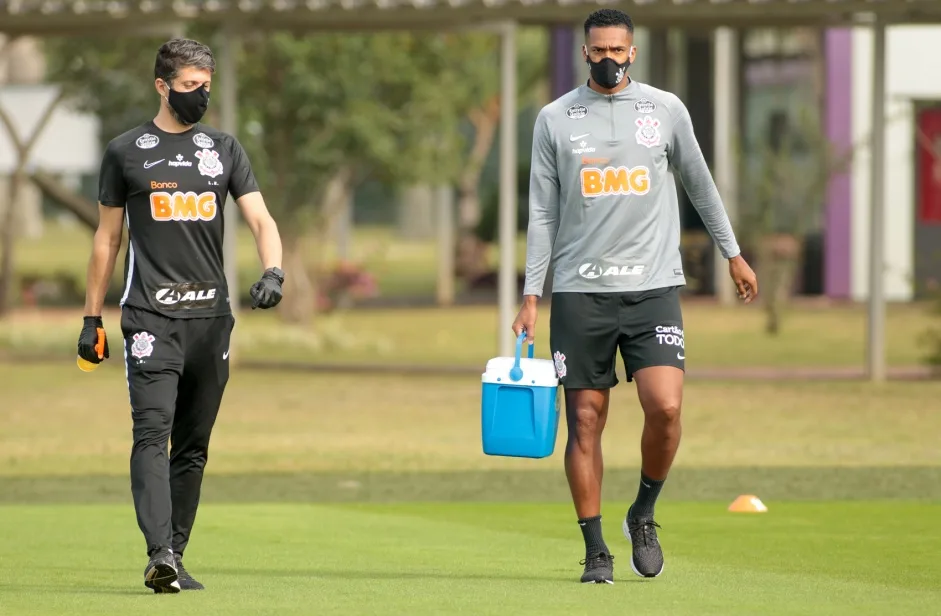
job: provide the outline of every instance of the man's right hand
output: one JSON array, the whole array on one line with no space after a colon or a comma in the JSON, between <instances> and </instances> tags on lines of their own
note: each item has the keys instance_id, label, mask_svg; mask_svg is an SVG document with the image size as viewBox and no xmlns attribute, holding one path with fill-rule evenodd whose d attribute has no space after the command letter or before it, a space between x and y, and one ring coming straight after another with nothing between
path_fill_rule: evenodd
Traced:
<instances>
[{"instance_id":1,"label":"man's right hand","mask_svg":"<svg viewBox=\"0 0 941 616\"><path fill-rule=\"evenodd\" d=\"M527 343L532 345L534 341L535 326L537 318L537 296L526 296L521 308L512 326L512 329L517 337L524 331L527 333Z\"/></svg>"},{"instance_id":2,"label":"man's right hand","mask_svg":"<svg viewBox=\"0 0 941 616\"><path fill-rule=\"evenodd\" d=\"M109 347L101 316L84 316L84 324L78 342L78 355L83 359L91 363L98 364L105 359L110 357Z\"/></svg>"}]
</instances>

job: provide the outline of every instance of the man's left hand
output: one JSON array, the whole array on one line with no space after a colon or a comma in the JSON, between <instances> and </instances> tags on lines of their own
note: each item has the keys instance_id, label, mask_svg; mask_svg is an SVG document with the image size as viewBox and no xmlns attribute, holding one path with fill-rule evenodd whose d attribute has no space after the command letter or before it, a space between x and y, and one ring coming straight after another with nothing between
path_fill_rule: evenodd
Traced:
<instances>
[{"instance_id":1,"label":"man's left hand","mask_svg":"<svg viewBox=\"0 0 941 616\"><path fill-rule=\"evenodd\" d=\"M740 255L729 260L729 272L731 277L736 285L738 297L743 300L745 304L751 303L758 296L758 284L756 275L752 269Z\"/></svg>"},{"instance_id":2,"label":"man's left hand","mask_svg":"<svg viewBox=\"0 0 941 616\"><path fill-rule=\"evenodd\" d=\"M263 274L260 280L253 285L250 290L250 294L253 300L252 307L253 310L257 308L266 309L276 306L282 300L282 287L284 276L282 271L278 268L269 268Z\"/></svg>"}]
</instances>

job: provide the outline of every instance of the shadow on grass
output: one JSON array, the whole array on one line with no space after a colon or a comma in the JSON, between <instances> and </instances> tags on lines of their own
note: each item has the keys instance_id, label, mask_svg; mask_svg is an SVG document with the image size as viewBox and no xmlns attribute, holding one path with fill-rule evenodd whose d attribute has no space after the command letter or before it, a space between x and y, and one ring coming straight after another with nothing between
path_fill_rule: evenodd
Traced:
<instances>
[{"instance_id":1,"label":"shadow on grass","mask_svg":"<svg viewBox=\"0 0 941 616\"><path fill-rule=\"evenodd\" d=\"M314 578L368 581L374 580L405 581L427 580L431 579L442 580L459 579L463 581L470 580L493 581L507 580L524 582L543 581L555 583L572 581L572 571L561 572L556 575L506 575L505 571L499 570L492 574L472 573L460 571L434 570L430 569L419 571L366 571L359 569L243 569L207 568L205 572L209 574L231 576L250 576L254 578L290 578L307 579ZM576 577L574 583L580 583ZM639 578L635 581L643 581Z\"/></svg>"},{"instance_id":2,"label":"shadow on grass","mask_svg":"<svg viewBox=\"0 0 941 616\"><path fill-rule=\"evenodd\" d=\"M509 470L399 473L337 472L282 474L265 473L232 475L207 474L203 482L202 503L293 502L330 503L357 502L569 502L570 495L561 466L557 471L515 471ZM941 466L917 467L872 467L674 468L663 490L663 498L690 501L729 501L741 493L758 494L763 500L786 501L817 500L875 500L892 499L941 502ZM130 503L129 479L125 476L81 476L69 477L41 476L37 477L0 477L0 504L55 503ZM605 471L604 498L622 500L634 498L639 474L637 469L611 468Z\"/></svg>"},{"instance_id":3,"label":"shadow on grass","mask_svg":"<svg viewBox=\"0 0 941 616\"><path fill-rule=\"evenodd\" d=\"M88 595L116 595L120 596L153 595L153 591L146 588L141 584L140 589L127 587L121 588L113 586L102 586L86 585L78 588L70 583L59 584L52 582L47 581L36 584L4 584L4 590L10 592L71 594Z\"/></svg>"}]
</instances>

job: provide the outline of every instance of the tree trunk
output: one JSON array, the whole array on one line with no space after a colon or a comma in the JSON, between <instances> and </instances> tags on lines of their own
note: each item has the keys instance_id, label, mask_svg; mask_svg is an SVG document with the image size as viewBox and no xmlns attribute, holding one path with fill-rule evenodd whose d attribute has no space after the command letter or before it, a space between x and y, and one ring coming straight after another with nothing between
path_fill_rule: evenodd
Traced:
<instances>
[{"instance_id":1,"label":"tree trunk","mask_svg":"<svg viewBox=\"0 0 941 616\"><path fill-rule=\"evenodd\" d=\"M32 174L30 179L39 189L44 196L57 203L65 209L75 215L79 221L93 232L97 229L98 219L98 211L96 202L87 199L71 190L55 177L47 172L37 171Z\"/></svg>"},{"instance_id":2,"label":"tree trunk","mask_svg":"<svg viewBox=\"0 0 941 616\"><path fill-rule=\"evenodd\" d=\"M435 238L435 200L434 187L427 183L416 183L401 187L399 191L398 204L398 237L407 240L426 240Z\"/></svg>"},{"instance_id":3,"label":"tree trunk","mask_svg":"<svg viewBox=\"0 0 941 616\"><path fill-rule=\"evenodd\" d=\"M492 148L499 122L500 112L499 97L492 97L483 107L470 111L469 118L475 129L474 141L467 163L459 181L459 193L458 214L459 236L457 244L456 270L458 275L464 278L473 278L484 272L487 268L485 244L476 236L475 229L480 220L481 213L479 193L480 177L487 158Z\"/></svg>"},{"instance_id":4,"label":"tree trunk","mask_svg":"<svg viewBox=\"0 0 941 616\"><path fill-rule=\"evenodd\" d=\"M777 336L781 330L784 310L790 298L798 261L800 245L798 239L792 235L778 234L768 236L763 239L759 267L763 272L762 277L766 291L763 295L766 318L765 330L768 335Z\"/></svg>"},{"instance_id":5,"label":"tree trunk","mask_svg":"<svg viewBox=\"0 0 941 616\"><path fill-rule=\"evenodd\" d=\"M4 215L3 227L0 231L0 316L6 315L10 307L14 274L13 263L15 246L17 201L28 178L26 169L31 151L42 132L48 124L55 110L65 97L65 91L61 88L55 99L47 106L30 136L24 140L19 136L12 118L0 106L0 122L5 128L16 151L17 160L16 169L10 181L10 198Z\"/></svg>"},{"instance_id":6,"label":"tree trunk","mask_svg":"<svg viewBox=\"0 0 941 616\"><path fill-rule=\"evenodd\" d=\"M14 280L14 244L16 236L16 204L19 197L21 187L25 181L25 174L21 163L10 178L9 195L7 206L4 212L2 227L0 231L0 318L8 313L11 306Z\"/></svg>"},{"instance_id":7,"label":"tree trunk","mask_svg":"<svg viewBox=\"0 0 941 616\"><path fill-rule=\"evenodd\" d=\"M352 182L353 174L351 168L340 168L327 184L322 195L313 229L306 233L289 227L284 238L285 283L283 299L279 306L282 317L288 323L309 324L318 310L318 290L324 264L324 249L327 239L327 230L331 228L335 216L346 205Z\"/></svg>"},{"instance_id":8,"label":"tree trunk","mask_svg":"<svg viewBox=\"0 0 941 616\"><path fill-rule=\"evenodd\" d=\"M279 311L284 321L297 324L308 324L316 311L316 286L309 269L308 240L303 234L290 232L284 236L284 264L285 278L283 299L279 306Z\"/></svg>"}]
</instances>

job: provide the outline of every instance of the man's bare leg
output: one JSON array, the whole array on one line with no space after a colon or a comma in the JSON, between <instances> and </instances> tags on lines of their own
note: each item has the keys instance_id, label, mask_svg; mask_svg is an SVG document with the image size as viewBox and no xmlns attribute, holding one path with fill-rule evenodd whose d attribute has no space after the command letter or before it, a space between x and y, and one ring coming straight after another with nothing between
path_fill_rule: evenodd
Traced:
<instances>
[{"instance_id":1,"label":"man's bare leg","mask_svg":"<svg viewBox=\"0 0 941 616\"><path fill-rule=\"evenodd\" d=\"M586 545L586 563L593 566L588 566L582 578L582 583L612 583L610 572L610 553L603 539L601 523L601 492L603 472L603 463L601 440L607 417L611 390L566 390L566 411L568 434L565 456L565 470L577 515ZM603 563L593 563L598 558L605 559Z\"/></svg>"},{"instance_id":2,"label":"man's bare leg","mask_svg":"<svg viewBox=\"0 0 941 616\"><path fill-rule=\"evenodd\" d=\"M577 514L580 519L588 518L600 515L603 462L601 446L601 437L606 422L610 396L610 390L598 390L580 389L566 391L566 413L568 429L568 436L565 454L565 470Z\"/></svg>"},{"instance_id":3,"label":"man's bare leg","mask_svg":"<svg viewBox=\"0 0 941 616\"><path fill-rule=\"evenodd\" d=\"M642 464L640 484L637 496L625 520L624 529L633 546L632 567L637 574L646 577L656 577L663 570L663 557L655 529L658 525L654 521L654 508L661 489L668 475L678 449L682 431L680 413L682 402L684 372L678 368L670 366L657 366L638 370L633 376L637 386L638 396L645 415L645 419L641 442Z\"/></svg>"}]
</instances>

